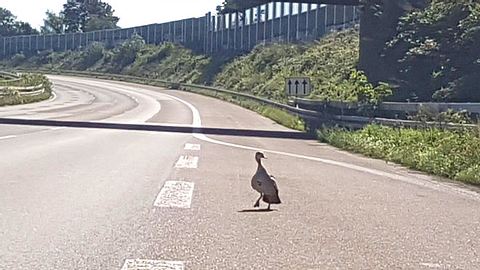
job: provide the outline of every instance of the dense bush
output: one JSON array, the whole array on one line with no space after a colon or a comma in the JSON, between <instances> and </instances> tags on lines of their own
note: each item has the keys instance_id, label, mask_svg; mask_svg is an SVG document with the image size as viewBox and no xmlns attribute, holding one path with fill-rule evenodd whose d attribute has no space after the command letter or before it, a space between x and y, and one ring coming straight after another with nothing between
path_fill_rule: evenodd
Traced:
<instances>
[{"instance_id":1,"label":"dense bush","mask_svg":"<svg viewBox=\"0 0 480 270\"><path fill-rule=\"evenodd\" d=\"M135 61L125 72L132 75L141 75L165 80L190 83L200 83L205 67L210 64L210 60L207 56L193 54L190 50L177 46L171 43L166 43L159 46L146 46L139 52Z\"/></svg>"},{"instance_id":2,"label":"dense bush","mask_svg":"<svg viewBox=\"0 0 480 270\"><path fill-rule=\"evenodd\" d=\"M25 55L21 53L17 54L16 54L11 58L11 62L13 66L14 65L17 66L22 64L26 59Z\"/></svg>"},{"instance_id":3,"label":"dense bush","mask_svg":"<svg viewBox=\"0 0 480 270\"><path fill-rule=\"evenodd\" d=\"M335 146L364 154L371 157L383 159L405 165L412 168L462 181L480 185L480 132L461 131L457 132L434 129L423 130L409 129L398 129L374 125L370 125L362 130L353 132L344 130L326 129L319 132L319 138Z\"/></svg>"},{"instance_id":4,"label":"dense bush","mask_svg":"<svg viewBox=\"0 0 480 270\"><path fill-rule=\"evenodd\" d=\"M121 71L122 68L133 63L136 60L138 52L145 47L145 42L142 37L138 35L134 35L133 37L124 42L118 47L113 50L110 61L115 71Z\"/></svg>"},{"instance_id":5,"label":"dense bush","mask_svg":"<svg viewBox=\"0 0 480 270\"><path fill-rule=\"evenodd\" d=\"M96 42L94 42L87 47L85 51L82 52L81 57L80 68L85 69L94 65L104 57L105 51L105 47L102 43Z\"/></svg>"},{"instance_id":6,"label":"dense bush","mask_svg":"<svg viewBox=\"0 0 480 270\"><path fill-rule=\"evenodd\" d=\"M478 79L480 75L480 21L480 5L479 1L461 0L433 0L423 9L414 9L401 18L398 27L398 33L392 37L385 47L383 57L389 67L390 72L386 75L395 80L399 87L395 93L396 99L407 99L413 92L420 100L451 101L480 101L480 90L478 86Z\"/></svg>"}]
</instances>

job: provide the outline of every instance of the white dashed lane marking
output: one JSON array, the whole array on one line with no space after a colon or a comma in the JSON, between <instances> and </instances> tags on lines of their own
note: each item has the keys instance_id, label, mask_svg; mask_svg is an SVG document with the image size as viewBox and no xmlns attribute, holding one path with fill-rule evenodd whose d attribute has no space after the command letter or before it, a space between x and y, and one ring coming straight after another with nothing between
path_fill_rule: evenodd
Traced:
<instances>
[{"instance_id":1,"label":"white dashed lane marking","mask_svg":"<svg viewBox=\"0 0 480 270\"><path fill-rule=\"evenodd\" d=\"M175 167L176 168L185 168L194 169L198 168L198 162L199 158L195 156L180 156L179 160L176 162Z\"/></svg>"},{"instance_id":2,"label":"white dashed lane marking","mask_svg":"<svg viewBox=\"0 0 480 270\"><path fill-rule=\"evenodd\" d=\"M131 259L127 259L129 260L126 260L121 270L183 270L185 269L184 264L183 262L177 261L171 261L153 260L135 259L137 260Z\"/></svg>"},{"instance_id":3,"label":"white dashed lane marking","mask_svg":"<svg viewBox=\"0 0 480 270\"><path fill-rule=\"evenodd\" d=\"M194 183L189 182L175 181L167 181L161 190L156 199L154 203L154 207L175 208L186 208L186 209L191 207L192 198L194 189Z\"/></svg>"},{"instance_id":4,"label":"white dashed lane marking","mask_svg":"<svg viewBox=\"0 0 480 270\"><path fill-rule=\"evenodd\" d=\"M193 144L187 143L185 146L184 150L185 148L185 150L200 151L201 147L199 144Z\"/></svg>"},{"instance_id":5,"label":"white dashed lane marking","mask_svg":"<svg viewBox=\"0 0 480 270\"><path fill-rule=\"evenodd\" d=\"M421 266L424 266L430 268L441 268L442 266L440 264L436 263L420 263Z\"/></svg>"},{"instance_id":6,"label":"white dashed lane marking","mask_svg":"<svg viewBox=\"0 0 480 270\"><path fill-rule=\"evenodd\" d=\"M0 140L5 140L15 138L18 136L10 135L10 136L6 136L0 137Z\"/></svg>"}]
</instances>

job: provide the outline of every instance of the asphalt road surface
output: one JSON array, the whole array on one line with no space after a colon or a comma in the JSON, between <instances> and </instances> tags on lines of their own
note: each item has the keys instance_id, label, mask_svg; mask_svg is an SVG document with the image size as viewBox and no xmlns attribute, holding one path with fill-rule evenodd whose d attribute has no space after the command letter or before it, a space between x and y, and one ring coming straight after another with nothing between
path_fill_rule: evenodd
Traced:
<instances>
[{"instance_id":1,"label":"asphalt road surface","mask_svg":"<svg viewBox=\"0 0 480 270\"><path fill-rule=\"evenodd\" d=\"M343 152L312 140L292 138L298 134L243 108L204 96L146 86L89 79L54 76L54 99L34 104L0 108L0 176L0 269L302 269L480 269L480 194L478 190L416 173L397 166ZM266 169L277 178L283 204L273 206L275 211L253 211L253 205L258 195L249 185L256 168L254 153L260 149L266 153Z\"/></svg>"}]
</instances>

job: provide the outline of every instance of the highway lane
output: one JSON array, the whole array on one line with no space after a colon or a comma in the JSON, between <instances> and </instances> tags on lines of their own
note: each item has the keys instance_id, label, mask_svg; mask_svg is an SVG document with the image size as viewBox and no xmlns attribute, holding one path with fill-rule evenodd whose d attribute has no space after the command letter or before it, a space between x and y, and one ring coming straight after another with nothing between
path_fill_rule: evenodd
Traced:
<instances>
[{"instance_id":1,"label":"highway lane","mask_svg":"<svg viewBox=\"0 0 480 270\"><path fill-rule=\"evenodd\" d=\"M314 141L283 138L267 138L136 131L2 125L0 131L0 165L0 269L121 269L127 259L144 259L182 262L186 269L479 269L480 229L479 199L478 190L439 180L378 161L352 155ZM271 121L239 107L206 97L148 86L55 76L54 80L57 98L42 103L0 108L0 117L40 119L92 121L119 123L176 124L239 129L289 131ZM250 212L257 196L248 185L255 170L254 155L256 148L267 150L266 166L278 179L283 203L272 212ZM188 200L188 191L162 189L167 181L179 181L193 184L192 198ZM182 156L198 157L198 164L192 168L177 166ZM168 204L173 200L185 202L186 208L154 206L158 200ZM200 150L187 150L185 144L199 145Z\"/></svg>"}]
</instances>

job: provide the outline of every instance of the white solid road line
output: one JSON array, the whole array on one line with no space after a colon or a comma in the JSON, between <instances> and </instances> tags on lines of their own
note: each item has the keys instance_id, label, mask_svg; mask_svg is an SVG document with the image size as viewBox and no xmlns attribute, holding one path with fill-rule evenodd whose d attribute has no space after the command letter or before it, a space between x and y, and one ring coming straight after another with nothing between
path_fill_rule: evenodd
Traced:
<instances>
[{"instance_id":1,"label":"white solid road line","mask_svg":"<svg viewBox=\"0 0 480 270\"><path fill-rule=\"evenodd\" d=\"M198 168L198 162L199 158L195 156L180 156L179 160L176 162L175 167L176 168L183 168L194 169Z\"/></svg>"},{"instance_id":2,"label":"white solid road line","mask_svg":"<svg viewBox=\"0 0 480 270\"><path fill-rule=\"evenodd\" d=\"M192 200L194 188L194 183L190 182L176 181L167 181L164 185L157 197L154 203L154 207L175 208L183 208L187 209L191 207Z\"/></svg>"},{"instance_id":3,"label":"white solid road line","mask_svg":"<svg viewBox=\"0 0 480 270\"><path fill-rule=\"evenodd\" d=\"M51 128L49 129L55 131L58 130L67 129L65 128L67 127L53 127L55 128Z\"/></svg>"},{"instance_id":4,"label":"white solid road line","mask_svg":"<svg viewBox=\"0 0 480 270\"><path fill-rule=\"evenodd\" d=\"M0 137L0 140L5 140L10 139L18 137L14 135L8 135L10 136L6 136Z\"/></svg>"},{"instance_id":5,"label":"white solid road line","mask_svg":"<svg viewBox=\"0 0 480 270\"><path fill-rule=\"evenodd\" d=\"M186 144L184 149L187 150L196 151L200 151L201 147L199 144L192 144L188 143Z\"/></svg>"},{"instance_id":6,"label":"white solid road line","mask_svg":"<svg viewBox=\"0 0 480 270\"><path fill-rule=\"evenodd\" d=\"M184 270L185 268L184 263L180 261L170 261L156 260L134 259L127 259L124 264L121 270Z\"/></svg>"},{"instance_id":7,"label":"white solid road line","mask_svg":"<svg viewBox=\"0 0 480 270\"><path fill-rule=\"evenodd\" d=\"M431 180L421 179L383 171L361 166L338 161L315 157L286 152L262 149L248 146L225 142L213 139L199 132L194 132L192 136L203 141L219 145L253 151L264 151L264 152L313 161L344 168L377 176L389 178L395 180L444 192L452 193L478 201L480 201L480 196L477 192L445 183L440 182L433 179ZM202 128L202 122L198 109L188 102L179 98L165 94L166 95L174 99L187 106L192 112L193 119L192 124L193 127Z\"/></svg>"}]
</instances>

